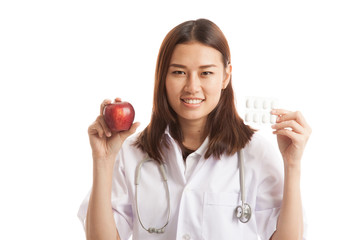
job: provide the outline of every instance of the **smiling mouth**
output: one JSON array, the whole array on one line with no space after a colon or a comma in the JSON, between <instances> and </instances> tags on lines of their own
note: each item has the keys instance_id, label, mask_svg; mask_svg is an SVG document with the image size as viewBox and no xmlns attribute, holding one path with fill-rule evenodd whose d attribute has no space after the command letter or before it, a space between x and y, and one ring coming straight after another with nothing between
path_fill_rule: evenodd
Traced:
<instances>
[{"instance_id":1,"label":"smiling mouth","mask_svg":"<svg viewBox=\"0 0 360 240\"><path fill-rule=\"evenodd\" d=\"M180 100L188 104L199 104L205 100L203 99L182 99Z\"/></svg>"}]
</instances>

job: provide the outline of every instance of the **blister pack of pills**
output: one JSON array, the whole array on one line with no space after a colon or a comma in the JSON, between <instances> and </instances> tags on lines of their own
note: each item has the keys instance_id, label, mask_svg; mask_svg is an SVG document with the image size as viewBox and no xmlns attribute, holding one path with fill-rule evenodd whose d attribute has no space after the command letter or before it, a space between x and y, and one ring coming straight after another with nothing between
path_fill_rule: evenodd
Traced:
<instances>
[{"instance_id":1,"label":"blister pack of pills","mask_svg":"<svg viewBox=\"0 0 360 240\"><path fill-rule=\"evenodd\" d=\"M246 124L258 126L271 124L275 124L277 116L271 114L271 110L277 108L278 108L279 103L278 99L274 98L264 97L256 97L248 96L250 97L245 97L243 105L241 109L243 110L241 115Z\"/></svg>"}]
</instances>

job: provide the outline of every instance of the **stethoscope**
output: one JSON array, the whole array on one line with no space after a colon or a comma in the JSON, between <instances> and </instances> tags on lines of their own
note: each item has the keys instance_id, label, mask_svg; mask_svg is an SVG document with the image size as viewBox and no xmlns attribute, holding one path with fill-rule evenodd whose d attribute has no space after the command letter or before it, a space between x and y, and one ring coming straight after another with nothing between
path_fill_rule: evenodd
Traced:
<instances>
[{"instance_id":1,"label":"stethoscope","mask_svg":"<svg viewBox=\"0 0 360 240\"><path fill-rule=\"evenodd\" d=\"M163 163L158 163L159 170L163 181L166 193L167 201L167 217L166 221L163 226L159 228L153 227L145 227L141 219L139 211L138 202L138 187L140 180L141 168L144 163L148 161L152 161L153 160L147 157L138 164L136 168L135 177L135 203L136 211L139 222L143 229L150 233L156 233L160 234L165 232L165 228L168 224L170 219L170 196L169 187L167 181L167 177L165 172L165 168ZM238 157L239 176L241 199L241 205L238 205L235 209L235 213L236 219L237 217L241 223L246 223L250 220L252 212L249 204L245 202L246 197L245 196L245 191L244 168L244 156L243 150L240 150L237 155Z\"/></svg>"}]
</instances>

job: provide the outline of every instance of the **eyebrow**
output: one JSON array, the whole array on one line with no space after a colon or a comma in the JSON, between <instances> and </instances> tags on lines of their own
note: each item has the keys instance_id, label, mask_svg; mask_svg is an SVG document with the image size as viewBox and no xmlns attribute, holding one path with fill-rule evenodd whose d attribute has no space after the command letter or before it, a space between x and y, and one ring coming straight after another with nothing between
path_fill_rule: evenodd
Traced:
<instances>
[{"instance_id":1,"label":"eyebrow","mask_svg":"<svg viewBox=\"0 0 360 240\"><path fill-rule=\"evenodd\" d=\"M170 64L169 68L170 67L175 67L182 68L186 68L186 66L184 65L173 63L175 64ZM207 64L209 65L204 65L200 66L201 69L213 67L217 67L217 65L213 64Z\"/></svg>"}]
</instances>

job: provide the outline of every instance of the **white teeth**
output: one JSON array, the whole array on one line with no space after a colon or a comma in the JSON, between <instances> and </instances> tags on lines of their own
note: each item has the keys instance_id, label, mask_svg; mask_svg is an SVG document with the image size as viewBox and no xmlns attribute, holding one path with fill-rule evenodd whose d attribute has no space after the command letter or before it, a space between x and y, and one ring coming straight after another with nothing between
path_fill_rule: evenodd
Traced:
<instances>
[{"instance_id":1,"label":"white teeth","mask_svg":"<svg viewBox=\"0 0 360 240\"><path fill-rule=\"evenodd\" d=\"M183 101L189 104L198 104L202 102L202 100L200 99L183 99Z\"/></svg>"}]
</instances>

